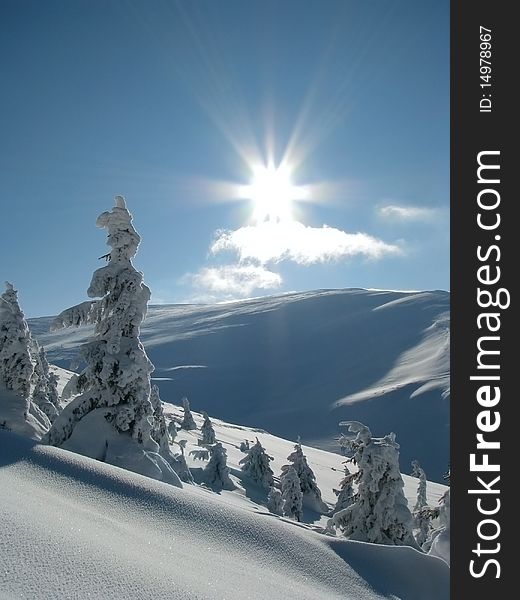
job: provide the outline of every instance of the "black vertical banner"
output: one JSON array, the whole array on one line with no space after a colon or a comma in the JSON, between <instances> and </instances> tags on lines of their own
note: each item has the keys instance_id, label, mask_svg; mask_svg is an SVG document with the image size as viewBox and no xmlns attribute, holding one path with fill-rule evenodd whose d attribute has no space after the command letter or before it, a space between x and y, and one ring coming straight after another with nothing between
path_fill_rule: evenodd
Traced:
<instances>
[{"instance_id":1,"label":"black vertical banner","mask_svg":"<svg viewBox=\"0 0 520 600\"><path fill-rule=\"evenodd\" d=\"M518 117L514 109L518 51L518 23L513 13L516 4L505 0L453 0L451 7L451 294L452 298L451 389L452 414L451 511L451 598L472 600L516 597L515 573L512 568L517 519L512 517L512 506L516 505L513 484L518 476L514 406L520 404L514 378L515 370L520 375L520 363L515 331L519 330L516 316L516 298L512 290L513 282L520 272L516 260L520 254L515 240L520 238L515 221L516 208L520 203L519 193L512 190L520 169L517 162L520 152L513 142L518 130Z\"/></svg>"}]
</instances>

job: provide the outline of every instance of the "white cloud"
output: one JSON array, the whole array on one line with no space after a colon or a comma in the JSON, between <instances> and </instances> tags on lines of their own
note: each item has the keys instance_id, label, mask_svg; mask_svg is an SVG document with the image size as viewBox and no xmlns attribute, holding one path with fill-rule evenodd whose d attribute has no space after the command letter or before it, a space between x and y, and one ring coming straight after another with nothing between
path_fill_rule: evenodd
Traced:
<instances>
[{"instance_id":1,"label":"white cloud","mask_svg":"<svg viewBox=\"0 0 520 600\"><path fill-rule=\"evenodd\" d=\"M226 265L218 267L210 267L202 268L196 273L185 275L184 279L190 282L194 287L205 291L220 297L245 297L250 295L256 289L271 289L280 287L282 283L282 279L280 275L268 270L261 266L253 265Z\"/></svg>"},{"instance_id":2,"label":"white cloud","mask_svg":"<svg viewBox=\"0 0 520 600\"><path fill-rule=\"evenodd\" d=\"M387 254L398 254L403 252L398 246L386 243L365 233L349 233L325 225L319 228L307 226L297 221L283 222L267 221L258 225L243 227L233 231L219 231L210 249L213 255L227 250L236 251L241 262L255 260L262 264L290 260L300 264L307 265L346 258L358 255L377 260Z\"/></svg>"},{"instance_id":3,"label":"white cloud","mask_svg":"<svg viewBox=\"0 0 520 600\"><path fill-rule=\"evenodd\" d=\"M378 208L379 212L382 216L401 220L412 221L428 221L435 217L437 213L436 209L431 208L410 206L388 205Z\"/></svg>"}]
</instances>

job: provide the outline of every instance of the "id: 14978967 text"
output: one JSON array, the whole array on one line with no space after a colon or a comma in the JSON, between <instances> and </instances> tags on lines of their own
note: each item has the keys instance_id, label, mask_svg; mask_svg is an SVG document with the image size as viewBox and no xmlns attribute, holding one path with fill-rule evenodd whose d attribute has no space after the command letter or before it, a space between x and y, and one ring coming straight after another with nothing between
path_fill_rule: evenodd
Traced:
<instances>
[{"instance_id":1,"label":"id: 14978967 text","mask_svg":"<svg viewBox=\"0 0 520 600\"><path fill-rule=\"evenodd\" d=\"M486 113L490 113L492 109L491 90L491 76L492 68L491 64L492 50L492 34L491 29L480 26L480 85L482 92L480 102L480 112Z\"/></svg>"}]
</instances>

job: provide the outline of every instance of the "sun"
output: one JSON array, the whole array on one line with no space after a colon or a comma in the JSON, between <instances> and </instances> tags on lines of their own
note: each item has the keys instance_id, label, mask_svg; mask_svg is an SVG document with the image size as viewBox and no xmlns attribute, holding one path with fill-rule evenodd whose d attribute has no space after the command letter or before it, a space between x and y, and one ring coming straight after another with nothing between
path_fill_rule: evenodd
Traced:
<instances>
[{"instance_id":1,"label":"sun","mask_svg":"<svg viewBox=\"0 0 520 600\"><path fill-rule=\"evenodd\" d=\"M256 223L290 221L294 220L293 209L293 201L305 198L305 192L303 188L292 183L290 169L286 166L281 165L277 167L273 166L258 165L252 169L253 176L250 184L242 187L242 196L253 201L253 211L252 220Z\"/></svg>"}]
</instances>

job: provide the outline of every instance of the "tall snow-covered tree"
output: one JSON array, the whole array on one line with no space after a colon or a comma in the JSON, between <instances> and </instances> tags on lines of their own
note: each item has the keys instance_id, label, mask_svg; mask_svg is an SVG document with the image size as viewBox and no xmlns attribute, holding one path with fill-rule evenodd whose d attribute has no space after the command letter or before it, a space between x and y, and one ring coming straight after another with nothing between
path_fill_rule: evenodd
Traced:
<instances>
[{"instance_id":1,"label":"tall snow-covered tree","mask_svg":"<svg viewBox=\"0 0 520 600\"><path fill-rule=\"evenodd\" d=\"M282 494L276 487L272 486L269 490L267 498L267 507L270 512L277 515L283 515L283 508L284 504Z\"/></svg>"},{"instance_id":2,"label":"tall snow-covered tree","mask_svg":"<svg viewBox=\"0 0 520 600\"><path fill-rule=\"evenodd\" d=\"M70 402L54 422L46 437L46 443L62 447L177 485L182 485L152 435L154 424L154 410L151 403L151 374L154 369L139 338L141 324L145 316L151 291L143 282L143 274L135 269L132 262L140 242L140 237L132 223L132 217L122 196L116 196L114 209L102 213L97 220L97 226L107 230L107 243L111 249L105 257L108 264L94 272L87 294L93 299L62 312L54 322L53 329L88 323L95 323L95 334L80 350L86 367L74 381L74 392L80 394Z\"/></svg>"},{"instance_id":3,"label":"tall snow-covered tree","mask_svg":"<svg viewBox=\"0 0 520 600\"><path fill-rule=\"evenodd\" d=\"M181 423L181 429L188 430L186 431L192 430L196 430L197 428L196 424L193 417L190 409L190 405L189 401L187 397L182 397L182 403L184 411L183 419Z\"/></svg>"},{"instance_id":4,"label":"tall snow-covered tree","mask_svg":"<svg viewBox=\"0 0 520 600\"><path fill-rule=\"evenodd\" d=\"M282 490L283 510L283 514L298 521L301 521L302 515L302 511L303 493L302 495L300 480L294 466L288 466L288 468L282 473L280 481Z\"/></svg>"},{"instance_id":5,"label":"tall snow-covered tree","mask_svg":"<svg viewBox=\"0 0 520 600\"><path fill-rule=\"evenodd\" d=\"M303 504L316 512L325 513L329 510L326 504L322 501L321 492L317 486L315 474L310 467L304 454L299 439L297 443L294 447L295 449L287 458L291 464L282 466L282 474L290 468L294 468L300 480L300 485L303 496Z\"/></svg>"},{"instance_id":6,"label":"tall snow-covered tree","mask_svg":"<svg viewBox=\"0 0 520 600\"><path fill-rule=\"evenodd\" d=\"M214 429L211 421L207 413L205 411L203 414L204 421L201 429L202 437L200 441L200 445L213 445L216 441L216 437Z\"/></svg>"},{"instance_id":7,"label":"tall snow-covered tree","mask_svg":"<svg viewBox=\"0 0 520 600\"><path fill-rule=\"evenodd\" d=\"M39 440L50 426L50 421L33 401L35 363L31 350L34 345L27 323L18 301L17 292L11 283L6 282L6 290L0 297L0 389L1 393L0 424L3 428L12 430Z\"/></svg>"},{"instance_id":8,"label":"tall snow-covered tree","mask_svg":"<svg viewBox=\"0 0 520 600\"><path fill-rule=\"evenodd\" d=\"M27 323L18 302L17 292L11 283L5 282L6 290L0 297L0 381L6 388L19 394L21 400L24 404L24 414L28 415L31 390L31 381L33 380L34 366L31 355L31 337Z\"/></svg>"},{"instance_id":9,"label":"tall snow-covered tree","mask_svg":"<svg viewBox=\"0 0 520 600\"><path fill-rule=\"evenodd\" d=\"M39 346L35 339L33 341L32 352L34 363L34 369L33 378L34 382L33 401L48 418L51 423L53 422L61 411L57 386L58 382L58 378L55 374L50 372L49 366L44 348Z\"/></svg>"},{"instance_id":10,"label":"tall snow-covered tree","mask_svg":"<svg viewBox=\"0 0 520 600\"><path fill-rule=\"evenodd\" d=\"M206 483L216 489L226 489L231 490L235 488L233 483L229 476L230 472L227 466L227 451L219 441L210 448L210 460L205 467L203 472Z\"/></svg>"},{"instance_id":11,"label":"tall snow-covered tree","mask_svg":"<svg viewBox=\"0 0 520 600\"><path fill-rule=\"evenodd\" d=\"M343 436L342 445L354 452L353 461L359 466L355 478L358 488L354 503L334 515L329 522L343 530L347 537L354 540L391 545L407 545L418 548L412 533L413 519L403 492L404 484L399 468L399 459L398 446L393 433L382 438L373 438L369 428L356 421L340 423L347 426L349 432L354 433L354 437Z\"/></svg>"},{"instance_id":12,"label":"tall snow-covered tree","mask_svg":"<svg viewBox=\"0 0 520 600\"><path fill-rule=\"evenodd\" d=\"M414 512L420 510L422 507L427 506L427 481L426 476L424 471L417 460L412 460L412 476L419 479L419 483L417 491L417 500L413 510Z\"/></svg>"},{"instance_id":13,"label":"tall snow-covered tree","mask_svg":"<svg viewBox=\"0 0 520 600\"><path fill-rule=\"evenodd\" d=\"M248 475L251 479L266 488L270 488L274 483L273 475L274 475L269 463L274 459L265 453L265 450L257 438L255 444L250 447L245 457L240 460L239 463L244 474Z\"/></svg>"}]
</instances>

